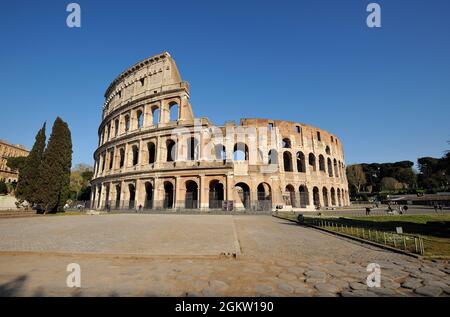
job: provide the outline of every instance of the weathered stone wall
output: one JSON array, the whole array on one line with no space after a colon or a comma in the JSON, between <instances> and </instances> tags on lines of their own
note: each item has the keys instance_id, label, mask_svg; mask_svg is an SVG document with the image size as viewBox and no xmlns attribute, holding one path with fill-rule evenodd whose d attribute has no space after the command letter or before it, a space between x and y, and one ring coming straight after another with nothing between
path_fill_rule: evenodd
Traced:
<instances>
[{"instance_id":1,"label":"weathered stone wall","mask_svg":"<svg viewBox=\"0 0 450 317\"><path fill-rule=\"evenodd\" d=\"M99 146L94 154L95 164L95 176L92 182L93 190L91 199L96 209L117 204L123 207L140 208L220 208L223 201L233 201L235 209L265 209L280 205L303 209L312 209L318 205L328 207L345 206L349 204L348 192L342 143L336 136L324 130L300 123L286 121L262 119L241 119L240 125L229 123L221 127L215 127L207 118L195 118L189 100L189 85L181 79L175 62L167 52L148 58L125 71L107 88L103 110L103 119L98 130Z\"/></svg>"}]
</instances>

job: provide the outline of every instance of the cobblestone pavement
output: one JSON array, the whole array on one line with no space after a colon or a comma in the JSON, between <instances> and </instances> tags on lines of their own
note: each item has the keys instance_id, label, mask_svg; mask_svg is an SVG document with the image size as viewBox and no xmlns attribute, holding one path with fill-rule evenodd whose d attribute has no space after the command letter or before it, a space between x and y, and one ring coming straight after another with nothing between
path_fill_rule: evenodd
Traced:
<instances>
[{"instance_id":1,"label":"cobblestone pavement","mask_svg":"<svg viewBox=\"0 0 450 317\"><path fill-rule=\"evenodd\" d=\"M174 256L146 257L121 254L57 254L45 251L27 254L10 251L0 251L0 294L4 296L216 296L448 296L450 292L450 263L425 261L363 245L269 216L224 216L234 222L235 236L224 240L237 239L242 253L236 259L232 257L196 258L187 256L180 258ZM123 225L123 229L117 231L117 235L128 236L130 229L137 236L144 227L136 224L151 222L156 215L110 215L104 216L86 216L60 217L62 223L82 223L87 220L97 224L90 227L70 227L77 233L80 245L87 239L84 231L99 231L99 240L105 223L112 227L115 222ZM66 287L66 265L73 262L81 264L81 289L70 289ZM366 284L368 263L378 263L381 267L381 288L368 288ZM160 225L156 232L167 230L171 224L188 220L175 216L161 216L170 218L166 225ZM205 218L200 221L204 226L218 221L218 216L184 216ZM199 234L173 243L184 245L203 236ZM50 218L24 219L31 222L51 219ZM128 239L129 246L133 249L134 239ZM70 234L61 228L61 235ZM2 232L1 240L9 238ZM27 233L23 231L23 239L27 239ZM3 231L2 223L7 220L0 220L0 227ZM14 222L22 219L7 219ZM38 226L43 236L42 226ZM227 241L224 246L231 245Z\"/></svg>"}]
</instances>

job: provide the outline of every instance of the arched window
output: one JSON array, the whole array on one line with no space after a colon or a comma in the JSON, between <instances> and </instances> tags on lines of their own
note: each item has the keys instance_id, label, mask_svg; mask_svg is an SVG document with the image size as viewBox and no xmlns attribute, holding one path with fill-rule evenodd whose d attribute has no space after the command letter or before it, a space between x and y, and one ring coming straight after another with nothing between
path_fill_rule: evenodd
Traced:
<instances>
[{"instance_id":1,"label":"arched window","mask_svg":"<svg viewBox=\"0 0 450 317\"><path fill-rule=\"evenodd\" d=\"M124 121L125 119L125 132L128 132L130 128L130 119L129 115L126 115Z\"/></svg>"},{"instance_id":2,"label":"arched window","mask_svg":"<svg viewBox=\"0 0 450 317\"><path fill-rule=\"evenodd\" d=\"M316 207L320 207L320 200L319 189L316 187L314 187L313 190L313 202Z\"/></svg>"},{"instance_id":3,"label":"arched window","mask_svg":"<svg viewBox=\"0 0 450 317\"><path fill-rule=\"evenodd\" d=\"M319 171L324 171L325 173L325 160L323 156L324 155L319 155Z\"/></svg>"},{"instance_id":4,"label":"arched window","mask_svg":"<svg viewBox=\"0 0 450 317\"><path fill-rule=\"evenodd\" d=\"M245 143L239 142L241 143L237 143L234 145L233 156L233 160L238 161L247 161L249 158L249 154L247 145Z\"/></svg>"},{"instance_id":5,"label":"arched window","mask_svg":"<svg viewBox=\"0 0 450 317\"><path fill-rule=\"evenodd\" d=\"M144 208L148 209L152 209L153 207L153 186L150 182L146 182L145 185L146 195L145 199Z\"/></svg>"},{"instance_id":6,"label":"arched window","mask_svg":"<svg viewBox=\"0 0 450 317\"><path fill-rule=\"evenodd\" d=\"M113 169L114 155L114 149L110 151L109 166L109 170Z\"/></svg>"},{"instance_id":7,"label":"arched window","mask_svg":"<svg viewBox=\"0 0 450 317\"><path fill-rule=\"evenodd\" d=\"M334 187L333 189L332 187L330 191L331 195L331 204L332 206L336 206L336 195Z\"/></svg>"},{"instance_id":8,"label":"arched window","mask_svg":"<svg viewBox=\"0 0 450 317\"><path fill-rule=\"evenodd\" d=\"M290 152L289 151L285 151L283 154L284 171L287 172L291 172L293 171L292 166L292 156Z\"/></svg>"},{"instance_id":9,"label":"arched window","mask_svg":"<svg viewBox=\"0 0 450 317\"><path fill-rule=\"evenodd\" d=\"M192 181L187 181L185 187L186 185L185 204L185 208L190 209L194 209L198 208L198 186L196 182Z\"/></svg>"},{"instance_id":10,"label":"arched window","mask_svg":"<svg viewBox=\"0 0 450 317\"><path fill-rule=\"evenodd\" d=\"M119 184L118 183L115 187L116 192L116 196L115 207L117 210L120 206L121 196L121 185Z\"/></svg>"},{"instance_id":11,"label":"arched window","mask_svg":"<svg viewBox=\"0 0 450 317\"><path fill-rule=\"evenodd\" d=\"M160 110L158 107L154 107L153 109L152 107L152 125L158 125L159 122Z\"/></svg>"},{"instance_id":12,"label":"arched window","mask_svg":"<svg viewBox=\"0 0 450 317\"><path fill-rule=\"evenodd\" d=\"M291 148L291 142L289 138L284 138L282 141L282 147L285 148Z\"/></svg>"},{"instance_id":13,"label":"arched window","mask_svg":"<svg viewBox=\"0 0 450 317\"><path fill-rule=\"evenodd\" d=\"M271 149L268 154L268 163L269 165L273 164L278 165L278 154L277 150L273 149Z\"/></svg>"},{"instance_id":14,"label":"arched window","mask_svg":"<svg viewBox=\"0 0 450 317\"><path fill-rule=\"evenodd\" d=\"M243 182L236 184L235 187L238 195L239 201L237 202L242 204L242 205L245 209L249 209L250 207L250 190L249 186L245 183L241 183Z\"/></svg>"},{"instance_id":15,"label":"arched window","mask_svg":"<svg viewBox=\"0 0 450 317\"><path fill-rule=\"evenodd\" d=\"M141 110L138 110L136 113L137 124L137 128L139 129L143 127L143 114Z\"/></svg>"},{"instance_id":16,"label":"arched window","mask_svg":"<svg viewBox=\"0 0 450 317\"><path fill-rule=\"evenodd\" d=\"M328 191L326 187L323 187L322 193L324 205L325 207L329 207L329 204Z\"/></svg>"},{"instance_id":17,"label":"arched window","mask_svg":"<svg viewBox=\"0 0 450 317\"><path fill-rule=\"evenodd\" d=\"M177 103L175 102L171 103L170 103L169 107L170 115L170 121L177 121L179 117L179 107Z\"/></svg>"},{"instance_id":18,"label":"arched window","mask_svg":"<svg viewBox=\"0 0 450 317\"><path fill-rule=\"evenodd\" d=\"M341 191L338 187L337 192L338 202L338 206L341 207L342 205L341 195Z\"/></svg>"},{"instance_id":19,"label":"arched window","mask_svg":"<svg viewBox=\"0 0 450 317\"><path fill-rule=\"evenodd\" d=\"M167 181L165 182L164 183L164 195L163 208L169 209L173 208L174 198L174 187L172 183Z\"/></svg>"},{"instance_id":20,"label":"arched window","mask_svg":"<svg viewBox=\"0 0 450 317\"><path fill-rule=\"evenodd\" d=\"M330 155L331 153L330 147L328 146L326 146L326 151L325 149L326 153L326 154Z\"/></svg>"},{"instance_id":21,"label":"arched window","mask_svg":"<svg viewBox=\"0 0 450 317\"><path fill-rule=\"evenodd\" d=\"M133 184L129 184L129 209L134 209L135 207L135 198L136 194L135 187Z\"/></svg>"},{"instance_id":22,"label":"arched window","mask_svg":"<svg viewBox=\"0 0 450 317\"><path fill-rule=\"evenodd\" d=\"M306 167L305 156L302 151L298 152L297 151L296 157L297 155L297 171L301 173L305 173L306 171Z\"/></svg>"},{"instance_id":23,"label":"arched window","mask_svg":"<svg viewBox=\"0 0 450 317\"><path fill-rule=\"evenodd\" d=\"M306 208L309 204L309 199L308 190L306 186L302 185L299 188L300 208Z\"/></svg>"},{"instance_id":24,"label":"arched window","mask_svg":"<svg viewBox=\"0 0 450 317\"><path fill-rule=\"evenodd\" d=\"M209 208L212 209L220 209L222 208L222 204L224 200L224 186L217 180L212 180L209 185Z\"/></svg>"},{"instance_id":25,"label":"arched window","mask_svg":"<svg viewBox=\"0 0 450 317\"><path fill-rule=\"evenodd\" d=\"M187 140L187 160L198 160L199 158L199 143L196 138L192 137Z\"/></svg>"},{"instance_id":26,"label":"arched window","mask_svg":"<svg viewBox=\"0 0 450 317\"><path fill-rule=\"evenodd\" d=\"M171 162L175 161L176 155L176 145L175 141L171 140L168 140L166 143L167 154L166 159L167 162Z\"/></svg>"},{"instance_id":27,"label":"arched window","mask_svg":"<svg viewBox=\"0 0 450 317\"><path fill-rule=\"evenodd\" d=\"M226 161L226 150L225 146L221 144L217 144L216 146L215 144L215 154L216 160L219 160Z\"/></svg>"},{"instance_id":28,"label":"arched window","mask_svg":"<svg viewBox=\"0 0 450 317\"><path fill-rule=\"evenodd\" d=\"M120 123L119 119L116 119L115 122L115 129L114 133L115 131L115 135L117 138L119 131L120 127Z\"/></svg>"},{"instance_id":29,"label":"arched window","mask_svg":"<svg viewBox=\"0 0 450 317\"><path fill-rule=\"evenodd\" d=\"M316 171L316 158L314 154L312 153L310 153L309 156L309 164L312 171Z\"/></svg>"},{"instance_id":30,"label":"arched window","mask_svg":"<svg viewBox=\"0 0 450 317\"><path fill-rule=\"evenodd\" d=\"M339 173L337 161L335 158L333 162L334 168L334 173L335 177L339 177Z\"/></svg>"},{"instance_id":31,"label":"arched window","mask_svg":"<svg viewBox=\"0 0 450 317\"><path fill-rule=\"evenodd\" d=\"M154 143L153 142L149 142L147 145L148 149L148 163L151 164L155 162L156 158L156 147Z\"/></svg>"},{"instance_id":32,"label":"arched window","mask_svg":"<svg viewBox=\"0 0 450 317\"><path fill-rule=\"evenodd\" d=\"M139 150L138 146L134 145L132 147L132 162L133 166L137 165L139 160Z\"/></svg>"},{"instance_id":33,"label":"arched window","mask_svg":"<svg viewBox=\"0 0 450 317\"><path fill-rule=\"evenodd\" d=\"M332 162L330 158L327 159L328 171L328 175L329 177L333 177L333 167Z\"/></svg>"},{"instance_id":34,"label":"arched window","mask_svg":"<svg viewBox=\"0 0 450 317\"><path fill-rule=\"evenodd\" d=\"M295 208L296 206L297 208L297 201L295 193L295 190L293 186L289 184L290 185L287 185L285 189L286 195L287 201L286 199L286 204L291 206Z\"/></svg>"},{"instance_id":35,"label":"arched window","mask_svg":"<svg viewBox=\"0 0 450 317\"><path fill-rule=\"evenodd\" d=\"M272 206L271 188L269 184L265 183L260 183L257 188L257 210L267 211L271 210Z\"/></svg>"},{"instance_id":36,"label":"arched window","mask_svg":"<svg viewBox=\"0 0 450 317\"><path fill-rule=\"evenodd\" d=\"M125 151L122 147L119 151L120 159L119 166L121 169L124 165L125 161Z\"/></svg>"}]
</instances>

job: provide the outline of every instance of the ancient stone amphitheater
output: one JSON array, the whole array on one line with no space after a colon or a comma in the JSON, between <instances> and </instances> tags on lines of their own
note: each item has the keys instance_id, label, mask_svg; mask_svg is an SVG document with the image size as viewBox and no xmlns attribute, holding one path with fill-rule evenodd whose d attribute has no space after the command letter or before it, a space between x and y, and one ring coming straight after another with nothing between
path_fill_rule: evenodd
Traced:
<instances>
[{"instance_id":1,"label":"ancient stone amphitheater","mask_svg":"<svg viewBox=\"0 0 450 317\"><path fill-rule=\"evenodd\" d=\"M186 209L238 211L269 211L276 207L293 210L312 210L317 207L330 208L349 205L349 200L342 142L334 135L321 129L295 122L264 119L240 119L240 126L230 121L221 126L215 126L206 118L195 118L189 101L190 95L188 83L182 80L174 60L169 53L165 52L146 59L125 70L110 85L106 91L101 124L98 129L99 145L94 154L95 164L91 201L93 208L110 210L121 209L143 210L166 209L182 210Z\"/></svg>"}]
</instances>

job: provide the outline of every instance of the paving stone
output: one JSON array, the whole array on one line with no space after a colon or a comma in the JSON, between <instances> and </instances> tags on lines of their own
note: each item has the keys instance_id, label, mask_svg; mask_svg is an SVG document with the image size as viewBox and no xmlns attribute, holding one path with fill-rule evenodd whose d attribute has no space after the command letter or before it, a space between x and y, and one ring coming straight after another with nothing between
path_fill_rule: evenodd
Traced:
<instances>
[{"instance_id":1,"label":"paving stone","mask_svg":"<svg viewBox=\"0 0 450 317\"><path fill-rule=\"evenodd\" d=\"M353 290L351 291L343 291L341 294L341 296L346 297L375 297L377 296L375 293L364 290Z\"/></svg>"},{"instance_id":2,"label":"paving stone","mask_svg":"<svg viewBox=\"0 0 450 317\"><path fill-rule=\"evenodd\" d=\"M438 281L433 281L425 280L424 283L424 285L429 286L433 286L438 287L442 289L448 288L448 285L445 283Z\"/></svg>"},{"instance_id":3,"label":"paving stone","mask_svg":"<svg viewBox=\"0 0 450 317\"><path fill-rule=\"evenodd\" d=\"M298 277L294 274L288 273L282 273L278 275L279 278L287 281L294 280L298 279L296 278Z\"/></svg>"},{"instance_id":4,"label":"paving stone","mask_svg":"<svg viewBox=\"0 0 450 317\"><path fill-rule=\"evenodd\" d=\"M385 296L399 296L399 294L395 291L392 289L387 288L383 287L377 288L378 287L374 287L372 288L368 288L368 290L378 295Z\"/></svg>"},{"instance_id":5,"label":"paving stone","mask_svg":"<svg viewBox=\"0 0 450 317\"><path fill-rule=\"evenodd\" d=\"M362 283L357 282L353 282L349 284L350 288L354 290L366 290L368 289L367 285L366 285Z\"/></svg>"},{"instance_id":6,"label":"paving stone","mask_svg":"<svg viewBox=\"0 0 450 317\"><path fill-rule=\"evenodd\" d=\"M318 283L313 286L318 290L319 293L337 293L341 291L341 290L342 289L335 285L327 283Z\"/></svg>"},{"instance_id":7,"label":"paving stone","mask_svg":"<svg viewBox=\"0 0 450 317\"><path fill-rule=\"evenodd\" d=\"M287 270L289 273L296 274L298 276L304 275L303 274L305 271L305 269L300 267L291 267Z\"/></svg>"},{"instance_id":8,"label":"paving stone","mask_svg":"<svg viewBox=\"0 0 450 317\"><path fill-rule=\"evenodd\" d=\"M277 286L279 289L285 292L289 293L293 293L295 289L293 289L295 288L286 283L279 283Z\"/></svg>"},{"instance_id":9,"label":"paving stone","mask_svg":"<svg viewBox=\"0 0 450 317\"><path fill-rule=\"evenodd\" d=\"M257 284L255 287L255 292L264 295L270 295L273 291L273 287L271 285L265 284Z\"/></svg>"},{"instance_id":10,"label":"paving stone","mask_svg":"<svg viewBox=\"0 0 450 317\"><path fill-rule=\"evenodd\" d=\"M399 270L383 270L381 271L382 277L387 277L391 280L401 283L405 281L410 275L410 273Z\"/></svg>"},{"instance_id":11,"label":"paving stone","mask_svg":"<svg viewBox=\"0 0 450 317\"><path fill-rule=\"evenodd\" d=\"M382 288L395 289L400 288L401 286L401 284L397 282L389 280L385 278L383 279L382 277L381 284Z\"/></svg>"},{"instance_id":12,"label":"paving stone","mask_svg":"<svg viewBox=\"0 0 450 317\"><path fill-rule=\"evenodd\" d=\"M408 289L415 289L422 286L422 281L421 279L413 278L409 278L404 282L403 282L401 286Z\"/></svg>"},{"instance_id":13,"label":"paving stone","mask_svg":"<svg viewBox=\"0 0 450 317\"><path fill-rule=\"evenodd\" d=\"M425 273L429 273L430 274L439 276L443 277L447 276L445 275L447 274L437 269L427 267L423 267L419 270Z\"/></svg>"},{"instance_id":14,"label":"paving stone","mask_svg":"<svg viewBox=\"0 0 450 317\"><path fill-rule=\"evenodd\" d=\"M327 282L336 286L340 288L341 289L345 289L349 287L349 282L339 279L329 279Z\"/></svg>"},{"instance_id":15,"label":"paving stone","mask_svg":"<svg viewBox=\"0 0 450 317\"><path fill-rule=\"evenodd\" d=\"M443 291L442 290L441 288L433 286L423 286L416 289L415 290L416 293L422 295L432 297L436 297L441 295Z\"/></svg>"},{"instance_id":16,"label":"paving stone","mask_svg":"<svg viewBox=\"0 0 450 317\"><path fill-rule=\"evenodd\" d=\"M310 270L305 272L305 276L308 278L315 278L322 279L326 278L326 273L325 273L321 271L316 271Z\"/></svg>"},{"instance_id":17,"label":"paving stone","mask_svg":"<svg viewBox=\"0 0 450 317\"><path fill-rule=\"evenodd\" d=\"M286 267L291 267L295 266L295 263L291 261L284 260L280 260L275 263L279 266Z\"/></svg>"},{"instance_id":18,"label":"paving stone","mask_svg":"<svg viewBox=\"0 0 450 317\"><path fill-rule=\"evenodd\" d=\"M306 278L306 283L314 285L319 283L323 283L327 280L324 278Z\"/></svg>"}]
</instances>

